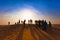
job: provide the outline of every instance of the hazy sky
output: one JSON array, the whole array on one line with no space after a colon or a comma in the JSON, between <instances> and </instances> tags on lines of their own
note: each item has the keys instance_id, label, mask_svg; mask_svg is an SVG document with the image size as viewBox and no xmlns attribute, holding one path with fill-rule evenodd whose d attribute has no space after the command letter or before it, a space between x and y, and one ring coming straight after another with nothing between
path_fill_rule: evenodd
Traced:
<instances>
[{"instance_id":1,"label":"hazy sky","mask_svg":"<svg viewBox=\"0 0 60 40\"><path fill-rule=\"evenodd\" d=\"M53 1L53 0L49 1L46 0L44 1L44 0L41 0L41 1L40 0L0 0L0 26L1 24L7 24L8 21L11 21L11 23L13 23L20 19L19 18L17 19L17 14L19 17L18 12L19 12L19 10L23 9L23 8L28 8L33 10L37 10L39 13L36 13L38 16L40 14L44 15L42 17L44 17L44 19L46 19L48 21L50 20L52 23L55 23L55 24L60 24L60 1ZM36 18L39 19L39 18ZM17 19L17 20L14 19ZM41 16L41 15L40 16ZM15 17L16 17L16 18ZM40 17L41 18L41 17Z\"/></svg>"}]
</instances>

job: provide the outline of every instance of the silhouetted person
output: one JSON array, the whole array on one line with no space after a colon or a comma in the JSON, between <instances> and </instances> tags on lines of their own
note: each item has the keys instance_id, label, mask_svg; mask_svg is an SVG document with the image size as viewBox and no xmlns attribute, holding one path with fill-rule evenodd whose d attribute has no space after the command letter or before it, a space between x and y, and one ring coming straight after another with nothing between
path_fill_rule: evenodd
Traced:
<instances>
[{"instance_id":1,"label":"silhouetted person","mask_svg":"<svg viewBox=\"0 0 60 40\"><path fill-rule=\"evenodd\" d=\"M25 24L26 20L25 19L23 23L24 27L25 29Z\"/></svg>"},{"instance_id":2,"label":"silhouetted person","mask_svg":"<svg viewBox=\"0 0 60 40\"><path fill-rule=\"evenodd\" d=\"M53 26L52 25L50 21L49 22L49 27Z\"/></svg>"},{"instance_id":3,"label":"silhouetted person","mask_svg":"<svg viewBox=\"0 0 60 40\"><path fill-rule=\"evenodd\" d=\"M32 19L28 20L28 24L32 24L32 20L30 20Z\"/></svg>"},{"instance_id":4,"label":"silhouetted person","mask_svg":"<svg viewBox=\"0 0 60 40\"><path fill-rule=\"evenodd\" d=\"M49 30L52 31L52 25L50 21L49 20L49 24L48 27L49 25Z\"/></svg>"},{"instance_id":5,"label":"silhouetted person","mask_svg":"<svg viewBox=\"0 0 60 40\"><path fill-rule=\"evenodd\" d=\"M38 23L39 27L41 27L41 20L39 20Z\"/></svg>"},{"instance_id":6,"label":"silhouetted person","mask_svg":"<svg viewBox=\"0 0 60 40\"><path fill-rule=\"evenodd\" d=\"M25 24L26 20L24 20L23 24Z\"/></svg>"},{"instance_id":7,"label":"silhouetted person","mask_svg":"<svg viewBox=\"0 0 60 40\"><path fill-rule=\"evenodd\" d=\"M8 25L10 25L10 22L8 22Z\"/></svg>"},{"instance_id":8,"label":"silhouetted person","mask_svg":"<svg viewBox=\"0 0 60 40\"><path fill-rule=\"evenodd\" d=\"M32 22L32 20L30 19L31 24Z\"/></svg>"},{"instance_id":9,"label":"silhouetted person","mask_svg":"<svg viewBox=\"0 0 60 40\"><path fill-rule=\"evenodd\" d=\"M42 27L40 28L44 29L44 20L42 20L42 26L41 24Z\"/></svg>"},{"instance_id":10,"label":"silhouetted person","mask_svg":"<svg viewBox=\"0 0 60 40\"><path fill-rule=\"evenodd\" d=\"M19 23L20 25L20 21L19 19Z\"/></svg>"},{"instance_id":11,"label":"silhouetted person","mask_svg":"<svg viewBox=\"0 0 60 40\"><path fill-rule=\"evenodd\" d=\"M23 24L23 21L21 21L21 24Z\"/></svg>"},{"instance_id":12,"label":"silhouetted person","mask_svg":"<svg viewBox=\"0 0 60 40\"><path fill-rule=\"evenodd\" d=\"M40 20L35 20L36 29L37 28L39 27L40 29Z\"/></svg>"},{"instance_id":13,"label":"silhouetted person","mask_svg":"<svg viewBox=\"0 0 60 40\"><path fill-rule=\"evenodd\" d=\"M45 32L46 30L47 24L46 20L44 20L46 21L42 20L42 28Z\"/></svg>"},{"instance_id":14,"label":"silhouetted person","mask_svg":"<svg viewBox=\"0 0 60 40\"><path fill-rule=\"evenodd\" d=\"M35 20L35 25L39 26L38 25L38 22L39 21Z\"/></svg>"},{"instance_id":15,"label":"silhouetted person","mask_svg":"<svg viewBox=\"0 0 60 40\"><path fill-rule=\"evenodd\" d=\"M47 23L45 19L44 26L45 24L44 29L46 32L47 28L46 30L47 27Z\"/></svg>"}]
</instances>

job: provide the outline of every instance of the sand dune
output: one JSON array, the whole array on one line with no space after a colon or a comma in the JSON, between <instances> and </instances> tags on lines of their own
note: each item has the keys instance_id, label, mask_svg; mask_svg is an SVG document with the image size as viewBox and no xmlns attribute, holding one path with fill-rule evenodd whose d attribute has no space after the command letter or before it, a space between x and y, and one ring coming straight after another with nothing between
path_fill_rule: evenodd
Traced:
<instances>
[{"instance_id":1,"label":"sand dune","mask_svg":"<svg viewBox=\"0 0 60 40\"><path fill-rule=\"evenodd\" d=\"M46 32L41 29L37 26L33 24L26 24L25 26L21 24L19 25L9 25L1 26L0 24L0 40L60 40L60 29L58 28L59 24L58 26L54 26L52 27L52 31L50 32Z\"/></svg>"}]
</instances>

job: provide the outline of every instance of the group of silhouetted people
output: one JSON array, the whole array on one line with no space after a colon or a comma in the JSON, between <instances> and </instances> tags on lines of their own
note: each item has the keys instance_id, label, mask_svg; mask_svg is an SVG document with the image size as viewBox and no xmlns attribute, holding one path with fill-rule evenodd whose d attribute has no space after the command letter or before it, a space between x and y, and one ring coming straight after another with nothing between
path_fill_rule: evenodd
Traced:
<instances>
[{"instance_id":1,"label":"group of silhouetted people","mask_svg":"<svg viewBox=\"0 0 60 40\"><path fill-rule=\"evenodd\" d=\"M51 28L51 24L50 20L48 25L46 21L47 20L35 20L35 25L37 25L37 26L45 31L49 28L50 30Z\"/></svg>"},{"instance_id":2,"label":"group of silhouetted people","mask_svg":"<svg viewBox=\"0 0 60 40\"><path fill-rule=\"evenodd\" d=\"M49 28L51 31L51 24L50 20L48 25L46 21L47 20L35 20L35 25L44 30L45 31ZM26 20L20 22L20 20L16 23L15 24L15 25L18 24L22 23L24 26L25 28ZM32 24L33 21L30 19L29 21L28 19L28 24ZM8 22L8 25L10 25L10 22Z\"/></svg>"}]
</instances>

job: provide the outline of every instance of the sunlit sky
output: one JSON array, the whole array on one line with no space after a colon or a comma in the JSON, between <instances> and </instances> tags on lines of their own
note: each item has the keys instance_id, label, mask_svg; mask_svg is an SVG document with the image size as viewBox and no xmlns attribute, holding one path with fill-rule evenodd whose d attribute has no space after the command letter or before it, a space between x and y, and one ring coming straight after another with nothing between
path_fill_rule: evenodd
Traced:
<instances>
[{"instance_id":1,"label":"sunlit sky","mask_svg":"<svg viewBox=\"0 0 60 40\"><path fill-rule=\"evenodd\" d=\"M33 20L37 20L35 19L40 20L38 19L42 20L45 19L43 20L47 20L47 22L50 21L54 24L60 24L60 1L55 1L57 0L53 1L54 0L49 1L45 0L46 1L40 0L42 1L38 0L0 0L0 25L3 25L8 24L8 21L12 22L10 23L13 24L19 20L19 19L22 20L26 19L27 20L32 19Z\"/></svg>"}]
</instances>

